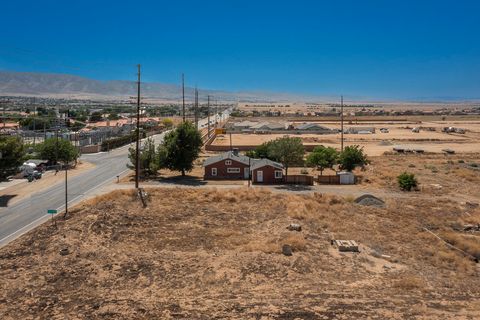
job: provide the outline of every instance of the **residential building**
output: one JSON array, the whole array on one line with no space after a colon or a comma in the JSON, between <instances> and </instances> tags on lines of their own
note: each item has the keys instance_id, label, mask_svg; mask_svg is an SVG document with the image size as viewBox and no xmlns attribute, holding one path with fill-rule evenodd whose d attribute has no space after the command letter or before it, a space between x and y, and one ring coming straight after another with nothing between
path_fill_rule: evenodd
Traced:
<instances>
[{"instance_id":1,"label":"residential building","mask_svg":"<svg viewBox=\"0 0 480 320\"><path fill-rule=\"evenodd\" d=\"M282 164L272 161L268 159L255 159L254 163L251 167L252 175L252 182L255 184L279 184L284 182L283 170L284 168Z\"/></svg>"},{"instance_id":2,"label":"residential building","mask_svg":"<svg viewBox=\"0 0 480 320\"><path fill-rule=\"evenodd\" d=\"M245 180L249 178L251 161L249 157L240 155L235 151L229 151L222 154L215 156L206 159L203 165L205 170L204 175L204 180L234 180L245 179Z\"/></svg>"}]
</instances>

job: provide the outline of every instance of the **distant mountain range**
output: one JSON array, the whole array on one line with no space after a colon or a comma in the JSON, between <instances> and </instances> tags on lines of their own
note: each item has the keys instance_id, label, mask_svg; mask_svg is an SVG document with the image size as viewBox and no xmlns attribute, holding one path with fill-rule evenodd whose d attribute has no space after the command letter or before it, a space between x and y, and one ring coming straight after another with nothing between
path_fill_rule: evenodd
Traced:
<instances>
[{"instance_id":1,"label":"distant mountain range","mask_svg":"<svg viewBox=\"0 0 480 320\"><path fill-rule=\"evenodd\" d=\"M101 81L73 75L62 74L21 72L0 71L0 95L7 96L36 96L57 98L96 99L110 100L123 99L136 95L136 82L120 80ZM200 99L205 100L207 95L212 95L217 101L234 102L248 102L263 103L274 102L339 103L339 96L310 96L285 93L258 91L245 91L233 92L217 90L203 89L199 88ZM410 99L380 99L348 96L349 103L400 103L405 102L428 103L480 103L480 99L452 97L418 97ZM181 86L177 84L153 83L142 83L142 97L160 101L172 102L181 100ZM185 87L186 101L193 101L194 88Z\"/></svg>"},{"instance_id":2,"label":"distant mountain range","mask_svg":"<svg viewBox=\"0 0 480 320\"><path fill-rule=\"evenodd\" d=\"M76 97L114 99L127 97L136 95L137 90L136 82L118 80L102 81L66 74L35 73L25 72L12 72L0 71L0 95L17 95L61 97L69 96ZM224 91L199 89L201 96L212 95L216 100L223 101L262 102L273 101L303 101L307 98L289 94L260 92L228 92ZM143 97L169 101L181 100L181 86L173 84L153 83L142 83L141 89ZM193 100L194 89L186 86L185 90L186 100Z\"/></svg>"}]
</instances>

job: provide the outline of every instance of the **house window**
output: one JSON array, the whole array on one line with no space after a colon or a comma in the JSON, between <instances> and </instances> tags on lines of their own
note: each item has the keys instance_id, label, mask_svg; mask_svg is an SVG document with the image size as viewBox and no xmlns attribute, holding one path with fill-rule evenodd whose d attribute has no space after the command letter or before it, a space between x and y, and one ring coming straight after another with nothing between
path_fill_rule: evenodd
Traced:
<instances>
[{"instance_id":1,"label":"house window","mask_svg":"<svg viewBox=\"0 0 480 320\"><path fill-rule=\"evenodd\" d=\"M275 173L275 178L277 179L281 179L283 174L282 171L278 170L276 170Z\"/></svg>"},{"instance_id":2,"label":"house window","mask_svg":"<svg viewBox=\"0 0 480 320\"><path fill-rule=\"evenodd\" d=\"M212 168L211 171L211 175L213 176L217 176L217 168Z\"/></svg>"},{"instance_id":3,"label":"house window","mask_svg":"<svg viewBox=\"0 0 480 320\"><path fill-rule=\"evenodd\" d=\"M231 165L232 163L232 161L230 160L226 160L225 163L225 165Z\"/></svg>"},{"instance_id":4,"label":"house window","mask_svg":"<svg viewBox=\"0 0 480 320\"><path fill-rule=\"evenodd\" d=\"M240 173L240 168L227 168L227 173Z\"/></svg>"}]
</instances>

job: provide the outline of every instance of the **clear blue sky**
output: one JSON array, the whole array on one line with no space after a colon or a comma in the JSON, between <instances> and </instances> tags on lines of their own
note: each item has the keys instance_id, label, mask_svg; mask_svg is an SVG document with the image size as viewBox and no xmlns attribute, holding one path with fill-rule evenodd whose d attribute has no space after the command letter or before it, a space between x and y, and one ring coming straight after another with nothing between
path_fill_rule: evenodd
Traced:
<instances>
[{"instance_id":1,"label":"clear blue sky","mask_svg":"<svg viewBox=\"0 0 480 320\"><path fill-rule=\"evenodd\" d=\"M182 71L186 74L187 84L213 89L238 90L263 90L321 95L344 95L374 98L401 98L405 99L449 97L480 98L480 1L404 0L284 1L238 0L208 1L132 1L120 3L116 1L2 1L0 24L0 70L66 73L101 79L135 79L135 64L142 63L145 81L178 83Z\"/></svg>"}]
</instances>

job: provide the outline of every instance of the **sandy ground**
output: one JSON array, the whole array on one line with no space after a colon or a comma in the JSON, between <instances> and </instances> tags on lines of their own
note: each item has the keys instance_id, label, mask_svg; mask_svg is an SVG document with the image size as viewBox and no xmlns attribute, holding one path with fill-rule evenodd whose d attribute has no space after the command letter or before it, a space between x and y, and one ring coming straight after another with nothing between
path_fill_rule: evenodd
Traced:
<instances>
[{"instance_id":1,"label":"sandy ground","mask_svg":"<svg viewBox=\"0 0 480 320\"><path fill-rule=\"evenodd\" d=\"M8 186L0 190L0 208L12 205L19 201L31 196L31 195L40 190L58 183L63 183L65 176L63 171L55 175L55 171L49 171L43 175L41 179L29 182L25 179L21 179L21 182L16 181L10 186ZM69 177L73 177L93 168L94 164L84 161L78 163L74 169L69 170L68 175Z\"/></svg>"},{"instance_id":2,"label":"sandy ground","mask_svg":"<svg viewBox=\"0 0 480 320\"><path fill-rule=\"evenodd\" d=\"M462 153L466 152L471 153L480 151L480 122L472 121L465 121L454 124L446 122L425 122L420 125L426 127L435 127L438 131L425 131L423 130L418 133L411 132L411 128L415 125L402 125L385 123L375 125L377 131L373 134L344 134L345 145L358 145L363 146L367 154L374 156L382 155L383 153L392 151L394 146L402 146L410 148L419 148L423 149L427 152L441 153L443 149L451 149L457 152ZM232 146L256 146L268 141L285 136L284 134L232 134ZM327 134L323 135L313 134L289 134L289 136L301 138L304 145L320 145L331 146L337 148L340 146L340 134ZM440 128L453 125L458 127L465 128L469 130L466 134L448 134L440 132ZM230 135L220 135L214 140L213 145L230 146ZM390 133L381 133L379 129L384 127L389 129ZM333 124L326 124L327 127L336 128L337 126ZM347 128L354 125L346 125Z\"/></svg>"},{"instance_id":3,"label":"sandy ground","mask_svg":"<svg viewBox=\"0 0 480 320\"><path fill-rule=\"evenodd\" d=\"M242 102L238 104L238 109L244 111L278 111L291 113L300 112L310 112L331 110L334 103L338 109L340 102L340 97L331 97L331 99L327 99L320 103L288 102L260 103ZM461 109L479 105L474 102L472 103L419 103L393 102L374 102L374 103L367 101L349 101L345 100L346 112L351 111L358 111L362 110L364 106L358 107L348 107L349 104L361 104L374 106L373 108L369 107L365 109L390 110L418 110L431 111L445 108L450 109Z\"/></svg>"},{"instance_id":4,"label":"sandy ground","mask_svg":"<svg viewBox=\"0 0 480 320\"><path fill-rule=\"evenodd\" d=\"M471 240L475 235L456 231L451 226L480 220L480 211L465 207L460 203L429 195L415 194L409 199L388 199L385 208L364 207L338 197L319 194L305 195L276 194L264 190L246 189L232 190L164 188L146 190L149 194L148 207L144 209L132 191L117 191L92 200L73 209L67 222L59 219L57 229L46 223L0 250L0 319L62 318L123 319L346 319L373 318L473 319L480 317L480 307L477 302L480 297L479 266L466 257L450 249L422 228L426 226L445 237L453 235ZM360 244L360 253L340 253L330 245L330 238L357 240ZM282 255L281 248L285 243L293 247L293 256ZM289 223L300 223L302 232L286 230Z\"/></svg>"}]
</instances>

